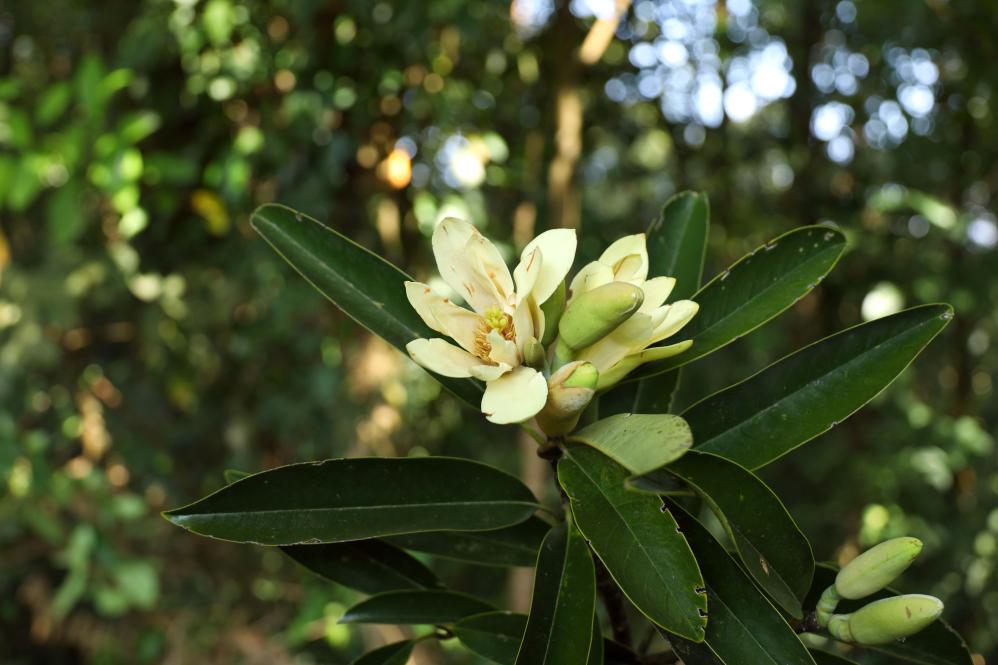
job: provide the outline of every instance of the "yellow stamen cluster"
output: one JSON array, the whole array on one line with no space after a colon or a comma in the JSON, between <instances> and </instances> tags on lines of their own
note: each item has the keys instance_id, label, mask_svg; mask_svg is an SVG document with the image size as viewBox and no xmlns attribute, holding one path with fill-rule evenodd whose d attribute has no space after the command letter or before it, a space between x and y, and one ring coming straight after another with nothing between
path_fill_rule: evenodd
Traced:
<instances>
[{"instance_id":1,"label":"yellow stamen cluster","mask_svg":"<svg viewBox=\"0 0 998 665\"><path fill-rule=\"evenodd\" d=\"M512 341L515 337L515 330L510 316L506 314L496 305L486 310L482 319L483 326L475 333L475 355L491 363L489 356L492 347L488 339L488 334L493 331L499 332L503 338Z\"/></svg>"}]
</instances>

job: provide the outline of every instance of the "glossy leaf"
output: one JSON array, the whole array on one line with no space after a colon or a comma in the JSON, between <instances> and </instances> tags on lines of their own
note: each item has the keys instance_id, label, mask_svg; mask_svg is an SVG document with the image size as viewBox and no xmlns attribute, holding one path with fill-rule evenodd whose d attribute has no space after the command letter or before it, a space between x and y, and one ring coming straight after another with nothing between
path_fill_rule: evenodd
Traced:
<instances>
[{"instance_id":1,"label":"glossy leaf","mask_svg":"<svg viewBox=\"0 0 998 665\"><path fill-rule=\"evenodd\" d=\"M348 609L341 619L339 623L406 624L428 624L439 625L452 623L469 616L494 611L494 607L484 601L469 595L443 590L403 590L378 594L361 601Z\"/></svg>"},{"instance_id":2,"label":"glossy leaf","mask_svg":"<svg viewBox=\"0 0 998 665\"><path fill-rule=\"evenodd\" d=\"M407 300L403 282L412 278L389 262L313 218L279 204L268 204L260 207L252 214L251 223L253 227L295 270L346 314L358 323L403 351L408 342L417 338L440 337L426 326ZM481 400L482 388L471 379L454 379L433 374L434 378L477 409Z\"/></svg>"},{"instance_id":3,"label":"glossy leaf","mask_svg":"<svg viewBox=\"0 0 998 665\"><path fill-rule=\"evenodd\" d=\"M527 615L499 611L469 616L455 623L451 630L464 646L478 655L500 665L513 665L518 651L527 622Z\"/></svg>"},{"instance_id":4,"label":"glossy leaf","mask_svg":"<svg viewBox=\"0 0 998 665\"><path fill-rule=\"evenodd\" d=\"M703 588L703 580L692 553L670 512L662 509L660 499L628 490L624 485L629 475L626 469L594 449L584 445L569 444L558 465L558 479L569 498L576 523L619 587L637 609L658 625L697 641L703 638L704 619L701 615L707 608L705 595L697 590Z\"/></svg>"},{"instance_id":5,"label":"glossy leaf","mask_svg":"<svg viewBox=\"0 0 998 665\"><path fill-rule=\"evenodd\" d=\"M759 591L733 560L703 526L677 505L668 501L682 530L693 549L707 582L708 616L705 639L700 645L674 635L666 635L676 651L688 665L723 663L733 664L750 663L754 665L814 665L814 661L791 627Z\"/></svg>"},{"instance_id":6,"label":"glossy leaf","mask_svg":"<svg viewBox=\"0 0 998 665\"><path fill-rule=\"evenodd\" d=\"M706 194L687 191L676 194L666 202L659 217L649 225L646 236L649 259L649 276L670 276L676 278L677 282L669 298L669 302L690 298L699 288L704 265L709 227L709 203Z\"/></svg>"},{"instance_id":7,"label":"glossy leaf","mask_svg":"<svg viewBox=\"0 0 998 665\"><path fill-rule=\"evenodd\" d=\"M884 645L862 648L889 656L893 662L914 663L920 665L971 665L974 661L964 640L949 624L942 620L937 620L921 631L900 641ZM811 590L805 602L806 606L813 606L822 592L834 582L837 571L836 567L826 564L820 564L816 567L815 576ZM889 587L858 601L842 601L838 607L836 613L849 613L877 599L899 595L901 592Z\"/></svg>"},{"instance_id":8,"label":"glossy leaf","mask_svg":"<svg viewBox=\"0 0 998 665\"><path fill-rule=\"evenodd\" d=\"M765 465L835 425L864 405L886 387L945 326L953 313L948 305L925 305L853 327L797 351L742 382L725 389L695 404L683 413L692 428L697 449L716 453L751 469Z\"/></svg>"},{"instance_id":9,"label":"glossy leaf","mask_svg":"<svg viewBox=\"0 0 998 665\"><path fill-rule=\"evenodd\" d=\"M598 615L594 613L592 636L590 641L590 645L587 665L604 665L605 659L603 637L600 628Z\"/></svg>"},{"instance_id":10,"label":"glossy leaf","mask_svg":"<svg viewBox=\"0 0 998 665\"><path fill-rule=\"evenodd\" d=\"M540 518L533 516L525 521L502 529L469 532L455 531L406 534L390 537L385 540L405 549L432 554L441 557L476 564L494 566L533 566L536 562L538 550L543 539L551 527Z\"/></svg>"},{"instance_id":11,"label":"glossy leaf","mask_svg":"<svg viewBox=\"0 0 998 665\"><path fill-rule=\"evenodd\" d=\"M598 421L587 426L568 437L570 441L591 446L627 469L633 474L643 474L663 466L682 456L692 446L693 438L689 427L683 419L677 416L661 414L618 414Z\"/></svg>"},{"instance_id":12,"label":"glossy leaf","mask_svg":"<svg viewBox=\"0 0 998 665\"><path fill-rule=\"evenodd\" d=\"M314 545L296 545L282 547L283 552L310 571L339 584L369 594L375 594L393 590L429 588L439 587L439 583L433 572L417 560L399 548L378 540L360 541Z\"/></svg>"},{"instance_id":13,"label":"glossy leaf","mask_svg":"<svg viewBox=\"0 0 998 665\"><path fill-rule=\"evenodd\" d=\"M407 665L413 649L416 641L410 640L405 641L389 644L363 655L354 661L352 665Z\"/></svg>"},{"instance_id":14,"label":"glossy leaf","mask_svg":"<svg viewBox=\"0 0 998 665\"><path fill-rule=\"evenodd\" d=\"M756 249L710 281L691 298L701 306L699 312L687 326L668 340L669 344L693 338L693 346L685 352L659 362L647 365L630 376L634 379L655 375L686 364L711 353L755 329L785 310L810 292L832 268L845 249L846 239L841 233L829 227L811 226L793 230Z\"/></svg>"},{"instance_id":15,"label":"glossy leaf","mask_svg":"<svg viewBox=\"0 0 998 665\"><path fill-rule=\"evenodd\" d=\"M588 545L579 530L570 522L563 522L550 530L541 547L537 562L530 612L516 660L516 665L576 665L586 661L590 652L591 634L583 634L580 626L591 626L594 620L596 589L594 567Z\"/></svg>"},{"instance_id":16,"label":"glossy leaf","mask_svg":"<svg viewBox=\"0 0 998 665\"><path fill-rule=\"evenodd\" d=\"M801 602L809 590L814 572L814 561L810 544L775 493L754 474L735 463L714 454L692 451L664 468L630 481L635 488L656 492L667 492L672 486L670 475L677 477L694 489L707 503L719 519L730 537L745 568L756 581L782 608L799 619L803 614Z\"/></svg>"},{"instance_id":17,"label":"glossy leaf","mask_svg":"<svg viewBox=\"0 0 998 665\"><path fill-rule=\"evenodd\" d=\"M312 544L358 540L394 534L441 530L481 530L501 528L526 520L538 507L532 493L515 477L481 463L454 458L430 457L394 459L373 458L341 459L285 466L253 475L233 483L195 503L163 514L171 522L198 534L231 541L270 545Z\"/></svg>"}]
</instances>

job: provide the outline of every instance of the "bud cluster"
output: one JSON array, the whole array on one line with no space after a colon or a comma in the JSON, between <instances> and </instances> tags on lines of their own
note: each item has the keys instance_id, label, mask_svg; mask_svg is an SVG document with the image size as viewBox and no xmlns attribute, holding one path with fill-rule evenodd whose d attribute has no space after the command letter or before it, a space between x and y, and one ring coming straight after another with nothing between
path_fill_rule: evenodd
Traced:
<instances>
[{"instance_id":1,"label":"bud cluster","mask_svg":"<svg viewBox=\"0 0 998 665\"><path fill-rule=\"evenodd\" d=\"M883 542L860 555L840 570L834 583L823 592L816 609L818 623L837 639L862 645L876 645L885 644L915 634L936 620L942 613L943 603L932 595L910 594L881 599L870 603L850 614L834 614L835 608L841 599L855 600L865 598L883 589L908 568L921 551L922 543L917 538L903 537Z\"/></svg>"}]
</instances>

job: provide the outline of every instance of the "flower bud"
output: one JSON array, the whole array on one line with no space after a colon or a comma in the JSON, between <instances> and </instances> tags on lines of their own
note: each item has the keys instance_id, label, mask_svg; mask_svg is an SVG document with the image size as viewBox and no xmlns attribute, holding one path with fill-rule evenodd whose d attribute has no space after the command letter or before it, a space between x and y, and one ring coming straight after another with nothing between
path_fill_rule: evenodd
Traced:
<instances>
[{"instance_id":1,"label":"flower bud","mask_svg":"<svg viewBox=\"0 0 998 665\"><path fill-rule=\"evenodd\" d=\"M547 436L561 436L573 431L581 415L594 397L599 377L596 368L589 362L577 361L565 365L555 372L548 381L548 395L546 405L536 417L537 424Z\"/></svg>"},{"instance_id":2,"label":"flower bud","mask_svg":"<svg viewBox=\"0 0 998 665\"><path fill-rule=\"evenodd\" d=\"M943 611L943 603L931 595L911 594L883 599L873 602L850 614L842 615L833 615L828 625L828 629L832 636L838 639L862 645L876 645L885 644L915 634L937 619Z\"/></svg>"},{"instance_id":3,"label":"flower bud","mask_svg":"<svg viewBox=\"0 0 998 665\"><path fill-rule=\"evenodd\" d=\"M544 367L546 362L544 346L534 338L531 338L525 343L523 352L524 360L524 364L531 367L540 369Z\"/></svg>"},{"instance_id":4,"label":"flower bud","mask_svg":"<svg viewBox=\"0 0 998 665\"><path fill-rule=\"evenodd\" d=\"M573 351L588 347L607 335L639 309L643 302L644 296L642 289L626 282L612 282L581 294L574 298L563 314L559 324L559 335L561 344Z\"/></svg>"},{"instance_id":5,"label":"flower bud","mask_svg":"<svg viewBox=\"0 0 998 665\"><path fill-rule=\"evenodd\" d=\"M883 589L907 569L922 550L922 541L911 537L899 537L880 543L857 557L840 570L835 581L835 587L840 597L847 599L858 599L863 598Z\"/></svg>"}]
</instances>

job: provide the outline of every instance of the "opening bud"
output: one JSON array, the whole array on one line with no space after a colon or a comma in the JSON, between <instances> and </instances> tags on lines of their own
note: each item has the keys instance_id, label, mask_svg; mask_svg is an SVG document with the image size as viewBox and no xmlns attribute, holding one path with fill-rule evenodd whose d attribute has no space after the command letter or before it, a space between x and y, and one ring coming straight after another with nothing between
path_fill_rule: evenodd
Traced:
<instances>
[{"instance_id":1,"label":"opening bud","mask_svg":"<svg viewBox=\"0 0 998 665\"><path fill-rule=\"evenodd\" d=\"M840 570L835 581L835 588L840 597L847 599L858 599L863 598L883 589L907 569L922 550L922 541L911 537L900 537L883 542L861 554Z\"/></svg>"},{"instance_id":2,"label":"opening bud","mask_svg":"<svg viewBox=\"0 0 998 665\"><path fill-rule=\"evenodd\" d=\"M559 324L559 332L560 344L573 352L592 345L610 333L640 308L644 299L644 294L641 288L625 282L612 282L581 294L574 298L564 311Z\"/></svg>"},{"instance_id":3,"label":"opening bud","mask_svg":"<svg viewBox=\"0 0 998 665\"><path fill-rule=\"evenodd\" d=\"M583 412L594 397L600 374L590 362L576 361L565 365L555 372L548 381L548 395L546 405L536 417L537 424L547 436L562 436L572 431L576 426Z\"/></svg>"},{"instance_id":4,"label":"opening bud","mask_svg":"<svg viewBox=\"0 0 998 665\"><path fill-rule=\"evenodd\" d=\"M937 619L943 611L943 604L939 599L932 596L919 594L910 594L875 601L850 614L842 615L833 615L828 625L828 629L832 636L838 639L862 645L881 645L913 635L923 629Z\"/></svg>"}]
</instances>

